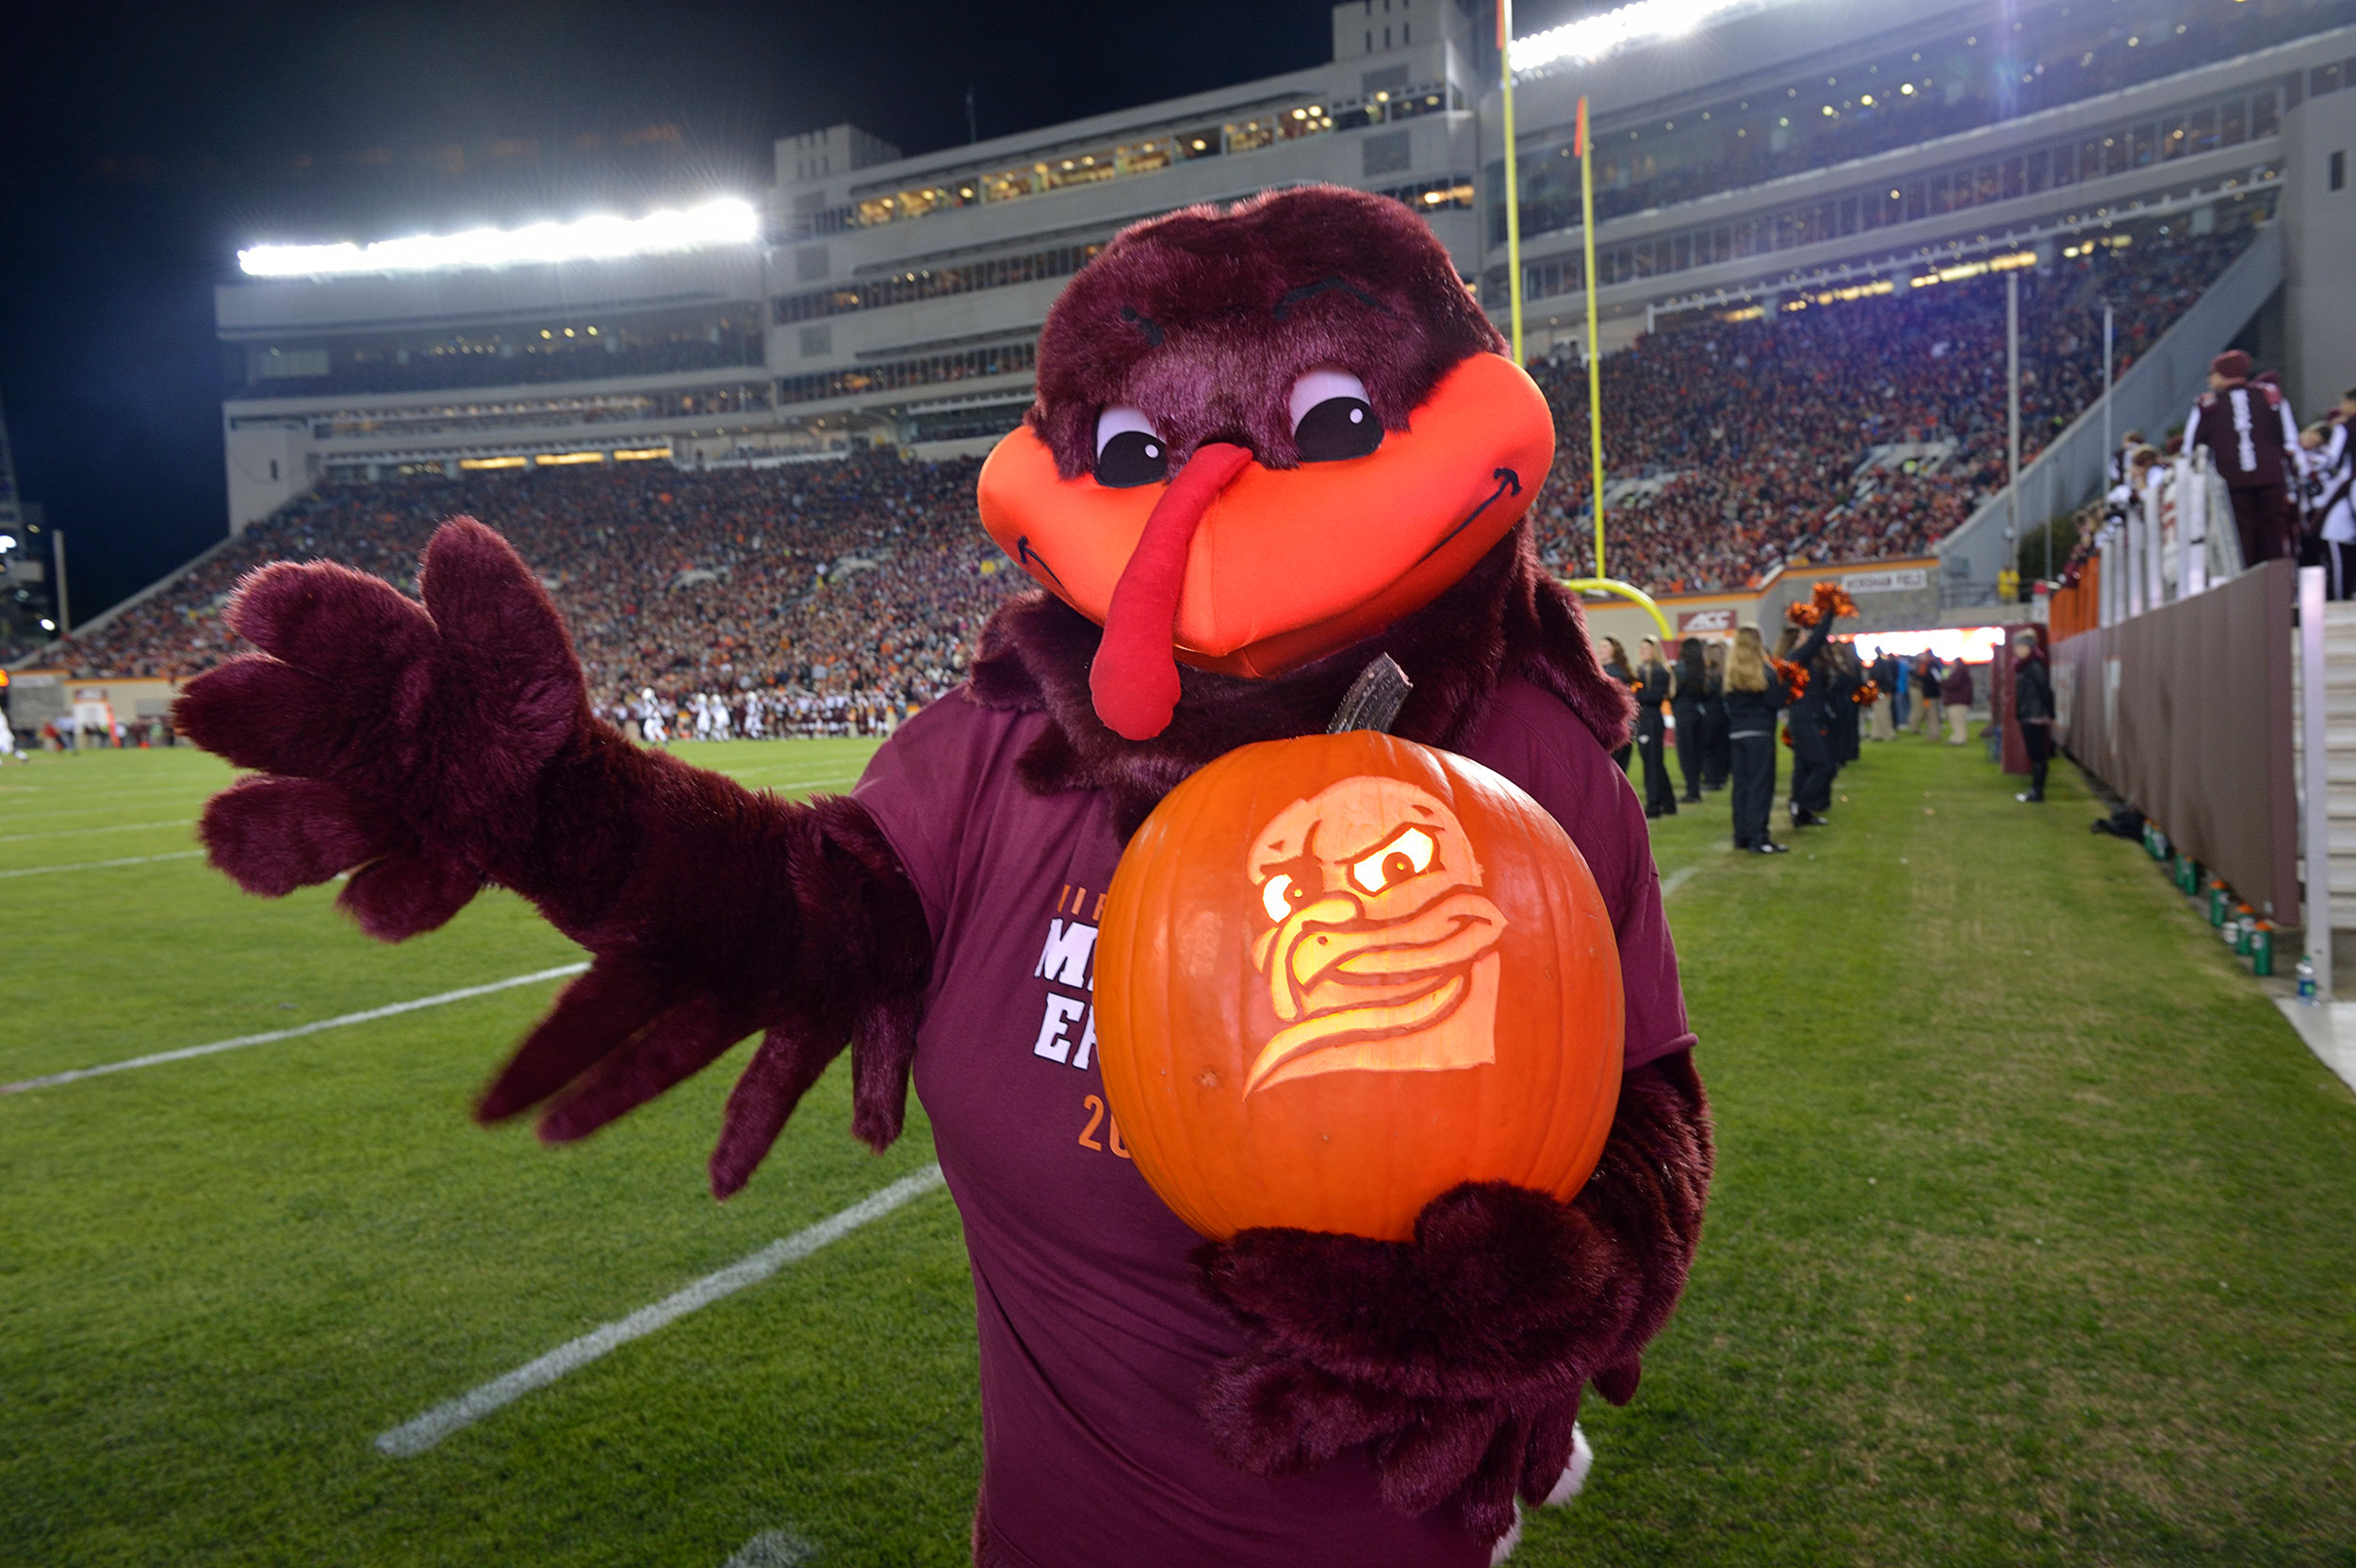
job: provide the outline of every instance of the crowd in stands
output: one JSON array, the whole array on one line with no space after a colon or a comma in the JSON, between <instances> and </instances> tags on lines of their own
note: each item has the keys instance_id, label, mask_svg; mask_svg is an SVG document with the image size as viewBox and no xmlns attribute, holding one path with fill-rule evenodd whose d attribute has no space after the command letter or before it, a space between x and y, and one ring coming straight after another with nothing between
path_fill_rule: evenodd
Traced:
<instances>
[{"instance_id":1,"label":"crowd in stands","mask_svg":"<svg viewBox=\"0 0 2356 1568\"><path fill-rule=\"evenodd\" d=\"M415 591L417 558L437 521L464 512L502 531L544 579L567 619L601 711L694 734L694 697L726 710L729 733L746 733L747 694L763 733L846 733L880 727L957 682L990 612L1029 580L991 546L973 519L975 460L926 465L871 450L833 461L693 471L655 462L332 484L300 498L103 627L48 650L80 678L188 677L239 650L219 612L240 574L270 560L336 559ZM1991 276L1651 335L1604 362L1605 434L1615 481L1639 481L1640 495L1607 506L1612 572L1657 591L1742 585L1783 563L1920 555L2002 482L2005 429L2004 278ZM2122 372L2229 262L2247 235L2150 237L2022 276L2023 461L2100 395L2101 300L2118 307L2117 368ZM1589 565L1584 370L1565 361L1532 367L1564 434L1557 466L1531 512L1543 555L1570 574Z\"/></svg>"},{"instance_id":2,"label":"crowd in stands","mask_svg":"<svg viewBox=\"0 0 2356 1568\"><path fill-rule=\"evenodd\" d=\"M1990 274L1901 292L1650 335L1603 362L1604 441L1613 478L1657 482L1623 502L1607 498L1608 571L1655 591L1740 588L1783 564L1921 555L2004 483L2006 424L2004 278ZM2100 397L2102 302L2115 307L2115 375L2123 372L2221 272L2247 241L2249 233L2153 237L2021 273L2022 464ZM1592 567L1585 368L1567 357L1531 368L1567 436L1533 515L1548 561L1581 571ZM1892 457L1891 466L1863 471L1878 448L1947 448L1953 452Z\"/></svg>"},{"instance_id":3,"label":"crowd in stands","mask_svg":"<svg viewBox=\"0 0 2356 1568\"><path fill-rule=\"evenodd\" d=\"M325 488L299 498L91 636L70 639L53 652L84 678L193 675L240 649L219 612L240 575L270 560L334 559L381 576L414 594L418 558L435 524L452 514L472 514L500 531L541 575L566 619L602 711L635 703L648 686L668 703L703 692L761 691L816 701L798 715L809 725L881 723L880 705L919 706L957 681L984 619L1019 581L972 519L978 462L903 463L892 454L864 453L836 462L695 473L660 464L394 480Z\"/></svg>"}]
</instances>

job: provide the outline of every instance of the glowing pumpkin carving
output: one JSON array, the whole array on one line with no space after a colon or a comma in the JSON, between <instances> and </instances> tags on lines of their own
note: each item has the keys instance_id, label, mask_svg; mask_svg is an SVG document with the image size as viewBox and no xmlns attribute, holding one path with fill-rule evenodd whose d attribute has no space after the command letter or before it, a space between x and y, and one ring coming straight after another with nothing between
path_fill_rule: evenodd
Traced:
<instances>
[{"instance_id":1,"label":"glowing pumpkin carving","mask_svg":"<svg viewBox=\"0 0 2356 1568\"><path fill-rule=\"evenodd\" d=\"M1590 1175L1610 1130L1620 1077L1624 1013L1616 949L1606 908L1581 856L1546 811L1503 776L1463 758L1365 729L1244 746L1208 764L1166 798L1131 841L1108 894L1094 980L1104 1091L1138 1168L1172 1210L1202 1234L1222 1240L1246 1228L1275 1225L1406 1240L1424 1203L1463 1181L1501 1180L1570 1198Z\"/></svg>"}]
</instances>

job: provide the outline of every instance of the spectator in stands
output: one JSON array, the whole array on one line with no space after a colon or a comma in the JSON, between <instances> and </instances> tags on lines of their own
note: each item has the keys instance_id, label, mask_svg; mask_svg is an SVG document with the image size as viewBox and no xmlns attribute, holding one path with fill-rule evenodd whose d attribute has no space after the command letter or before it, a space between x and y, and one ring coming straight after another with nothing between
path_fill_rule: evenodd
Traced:
<instances>
[{"instance_id":1,"label":"spectator in stands","mask_svg":"<svg viewBox=\"0 0 2356 1568\"><path fill-rule=\"evenodd\" d=\"M1960 658L1947 664L1941 686L1941 702L1946 714L1949 729L1948 740L1952 745L1967 744L1969 712L1974 698L1973 680L1969 667Z\"/></svg>"},{"instance_id":2,"label":"spectator in stands","mask_svg":"<svg viewBox=\"0 0 2356 1568\"><path fill-rule=\"evenodd\" d=\"M1681 640L1677 662L1672 676L1670 701L1675 727L1677 760L1684 785L1681 804L1696 804L1701 801L1709 740L1708 717L1711 683L1701 638L1688 637Z\"/></svg>"},{"instance_id":3,"label":"spectator in stands","mask_svg":"<svg viewBox=\"0 0 2356 1568\"><path fill-rule=\"evenodd\" d=\"M2021 803L2042 803L2053 747L2051 726L2055 712L2049 670L2036 632L2024 630L2017 634L2013 643L2014 711L2031 764L2030 789L2015 795Z\"/></svg>"},{"instance_id":4,"label":"spectator in stands","mask_svg":"<svg viewBox=\"0 0 2356 1568\"><path fill-rule=\"evenodd\" d=\"M1663 710L1671 695L1674 679L1662 657L1661 645L1657 638L1645 637L1640 643L1636 678L1635 744L1642 762L1645 814L1649 819L1677 814L1677 803L1665 760L1665 723Z\"/></svg>"}]
</instances>

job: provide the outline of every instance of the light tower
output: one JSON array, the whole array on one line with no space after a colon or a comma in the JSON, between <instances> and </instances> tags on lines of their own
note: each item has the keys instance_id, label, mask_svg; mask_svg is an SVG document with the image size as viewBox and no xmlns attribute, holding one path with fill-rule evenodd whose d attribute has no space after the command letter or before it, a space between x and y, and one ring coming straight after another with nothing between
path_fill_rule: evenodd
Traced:
<instances>
[{"instance_id":1,"label":"light tower","mask_svg":"<svg viewBox=\"0 0 2356 1568\"><path fill-rule=\"evenodd\" d=\"M18 483L4 409L0 407L0 644L28 645L46 641L59 632L63 625L62 537L42 527L41 509L24 501Z\"/></svg>"}]
</instances>

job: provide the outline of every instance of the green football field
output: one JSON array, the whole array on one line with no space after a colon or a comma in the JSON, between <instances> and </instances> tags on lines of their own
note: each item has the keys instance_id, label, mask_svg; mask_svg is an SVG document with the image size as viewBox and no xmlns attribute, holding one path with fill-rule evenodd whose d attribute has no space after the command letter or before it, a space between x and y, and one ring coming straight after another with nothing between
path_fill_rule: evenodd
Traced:
<instances>
[{"instance_id":1,"label":"green football field","mask_svg":"<svg viewBox=\"0 0 2356 1568\"><path fill-rule=\"evenodd\" d=\"M580 1147L470 1124L469 1099L581 956L511 897L486 894L444 931L395 949L361 938L319 889L275 904L242 896L192 854L190 819L229 771L187 749L50 758L0 769L0 1085L260 1036L255 1043L0 1094L0 1564L960 1564L979 1454L971 1292L954 1210L937 1188L602 1356L388 1454L375 1441L927 1168L924 1122L880 1159L848 1138L844 1075L828 1076L741 1198L712 1203L702 1175L732 1061ZM1628 1410L1589 1414L1598 1464L1586 1496L1532 1521L1517 1562L1541 1564L2356 1563L2356 1107L2135 846L2086 833L2095 803L2059 774L2049 807L2021 808L1981 752L1906 741L1874 747L1841 779L1836 823L1775 861L1728 854L1725 796L1658 825L1655 840L1720 1130L1721 1175L1693 1285ZM689 758L780 792L847 788L871 742L682 746Z\"/></svg>"}]
</instances>

